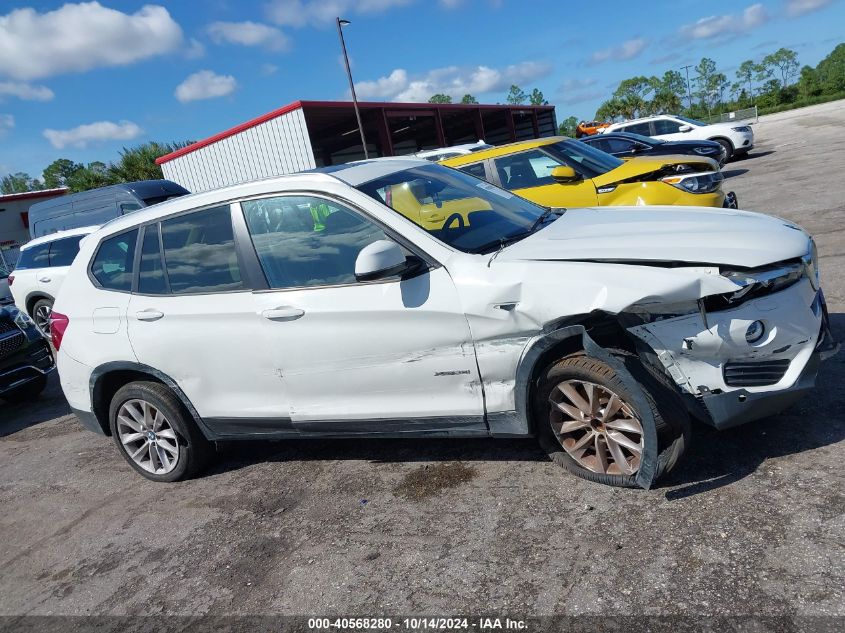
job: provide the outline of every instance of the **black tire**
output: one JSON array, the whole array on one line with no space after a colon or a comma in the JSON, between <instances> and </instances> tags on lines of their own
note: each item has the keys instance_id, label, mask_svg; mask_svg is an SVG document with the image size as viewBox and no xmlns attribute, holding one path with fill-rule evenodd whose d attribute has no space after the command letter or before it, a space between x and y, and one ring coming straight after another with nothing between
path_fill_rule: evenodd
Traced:
<instances>
[{"instance_id":1,"label":"black tire","mask_svg":"<svg viewBox=\"0 0 845 633\"><path fill-rule=\"evenodd\" d=\"M549 400L553 390L562 381L572 379L594 383L610 390L619 396L632 410L643 426L646 422L633 406L631 393L614 369L602 361L579 352L564 358L546 368L539 379L535 395L533 411L539 442L552 460L572 474L589 481L617 487L638 487L635 474L611 474L593 471L582 465L566 452L552 429L550 418L552 409ZM690 439L690 419L682 400L661 370L649 367L637 357L626 352L613 350L614 356L621 361L643 389L653 418L658 442L658 454L653 481L655 482L668 473L676 466Z\"/></svg>"},{"instance_id":2,"label":"black tire","mask_svg":"<svg viewBox=\"0 0 845 633\"><path fill-rule=\"evenodd\" d=\"M202 434L180 401L166 385L154 382L134 382L126 385L117 391L111 402L109 412L109 421L112 435L120 453L133 469L147 479L160 482L171 482L191 478L200 472L209 462L214 453L213 446ZM175 467L171 471L164 474L157 474L146 470L133 460L122 443L117 424L117 415L122 406L131 400L145 401L164 414L165 418L175 433L179 452Z\"/></svg>"},{"instance_id":3,"label":"black tire","mask_svg":"<svg viewBox=\"0 0 845 633\"><path fill-rule=\"evenodd\" d=\"M725 150L725 155L724 164L730 161L734 154L734 148L731 142L727 139L721 138L716 138L718 139L713 139L721 145Z\"/></svg>"},{"instance_id":4,"label":"black tire","mask_svg":"<svg viewBox=\"0 0 845 633\"><path fill-rule=\"evenodd\" d=\"M54 302L52 299L42 298L37 301L33 304L31 317L35 322L38 328L45 336L50 337L49 319L42 327L43 317L45 313L48 317L52 310Z\"/></svg>"},{"instance_id":5,"label":"black tire","mask_svg":"<svg viewBox=\"0 0 845 633\"><path fill-rule=\"evenodd\" d=\"M27 383L3 395L2 398L10 402L18 403L34 399L46 388L47 382L47 376L43 375L39 376Z\"/></svg>"}]
</instances>

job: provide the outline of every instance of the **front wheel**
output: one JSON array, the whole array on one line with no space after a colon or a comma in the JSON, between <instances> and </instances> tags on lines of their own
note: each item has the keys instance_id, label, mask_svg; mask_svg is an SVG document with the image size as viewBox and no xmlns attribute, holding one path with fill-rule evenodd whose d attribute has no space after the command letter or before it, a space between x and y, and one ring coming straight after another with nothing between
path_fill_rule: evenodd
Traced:
<instances>
[{"instance_id":1,"label":"front wheel","mask_svg":"<svg viewBox=\"0 0 845 633\"><path fill-rule=\"evenodd\" d=\"M636 478L645 458L645 426L652 423L658 440L658 451L654 480L667 473L676 465L689 439L689 419L680 397L634 356L620 353L620 358L645 392L650 415L637 410L631 390L612 367L600 360L579 353L566 357L546 369L538 385L534 410L540 443L553 461L578 477L612 486L637 487Z\"/></svg>"},{"instance_id":2,"label":"front wheel","mask_svg":"<svg viewBox=\"0 0 845 633\"><path fill-rule=\"evenodd\" d=\"M725 156L724 161L722 165L730 161L734 153L734 149L732 144L729 140L720 138L714 140L722 146L725 151Z\"/></svg>"},{"instance_id":3,"label":"front wheel","mask_svg":"<svg viewBox=\"0 0 845 633\"><path fill-rule=\"evenodd\" d=\"M133 382L119 389L112 400L109 415L112 435L123 457L138 473L153 481L170 482L188 478L197 473L206 465L212 453L212 447L186 413L181 403L169 388L162 384L153 382Z\"/></svg>"}]
</instances>

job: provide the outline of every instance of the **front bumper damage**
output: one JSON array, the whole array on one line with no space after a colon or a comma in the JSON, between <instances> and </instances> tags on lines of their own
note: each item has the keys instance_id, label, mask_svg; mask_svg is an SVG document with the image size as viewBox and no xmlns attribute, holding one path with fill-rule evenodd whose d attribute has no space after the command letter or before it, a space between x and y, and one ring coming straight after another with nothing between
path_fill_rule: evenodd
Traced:
<instances>
[{"instance_id":1,"label":"front bumper damage","mask_svg":"<svg viewBox=\"0 0 845 633\"><path fill-rule=\"evenodd\" d=\"M720 430L769 416L785 409L813 388L821 361L837 352L840 346L832 338L823 292L814 290L808 279L804 279L777 293L746 302L732 309L667 318L628 328L631 333L651 347L686 399L693 415ZM749 325L758 320L765 324L766 334L759 343L746 343L745 332Z\"/></svg>"}]
</instances>

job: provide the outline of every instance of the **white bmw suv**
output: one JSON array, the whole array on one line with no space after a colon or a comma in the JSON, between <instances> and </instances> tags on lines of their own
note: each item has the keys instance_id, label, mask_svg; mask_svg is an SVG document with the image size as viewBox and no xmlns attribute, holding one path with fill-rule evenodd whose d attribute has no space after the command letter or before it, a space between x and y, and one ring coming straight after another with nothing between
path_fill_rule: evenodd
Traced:
<instances>
[{"instance_id":1,"label":"white bmw suv","mask_svg":"<svg viewBox=\"0 0 845 633\"><path fill-rule=\"evenodd\" d=\"M150 480L172 481L197 473L212 453L213 441L240 438L537 436L552 458L576 475L605 484L648 487L676 464L689 438L690 416L720 428L771 415L813 388L820 359L833 350L813 240L799 226L765 215L726 209L671 207L547 209L459 171L420 160L379 159L253 182L176 199L112 221L84 241L51 314L62 388L74 412L88 429L112 437L127 463ZM432 206L449 216L440 229L422 228L421 213Z\"/></svg>"},{"instance_id":2,"label":"white bmw suv","mask_svg":"<svg viewBox=\"0 0 845 633\"><path fill-rule=\"evenodd\" d=\"M602 130L601 133L618 132L634 133L669 141L688 140L710 140L718 142L724 148L727 160L746 153L754 147L754 133L751 125L742 122L709 124L693 119L676 115L657 115L654 116L615 123Z\"/></svg>"}]
</instances>

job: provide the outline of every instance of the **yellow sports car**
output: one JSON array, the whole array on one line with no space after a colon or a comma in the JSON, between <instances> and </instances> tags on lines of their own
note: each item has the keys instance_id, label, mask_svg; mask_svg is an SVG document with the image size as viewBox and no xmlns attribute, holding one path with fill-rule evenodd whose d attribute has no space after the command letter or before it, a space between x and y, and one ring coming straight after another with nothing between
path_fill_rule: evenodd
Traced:
<instances>
[{"instance_id":1,"label":"yellow sports car","mask_svg":"<svg viewBox=\"0 0 845 633\"><path fill-rule=\"evenodd\" d=\"M445 160L441 163L483 179L544 206L553 207L587 207L613 205L680 205L736 208L736 197L732 192L726 196L722 189L723 178L716 161L705 157L679 156L637 157L624 161L604 152L564 137L552 137L510 144Z\"/></svg>"}]
</instances>

